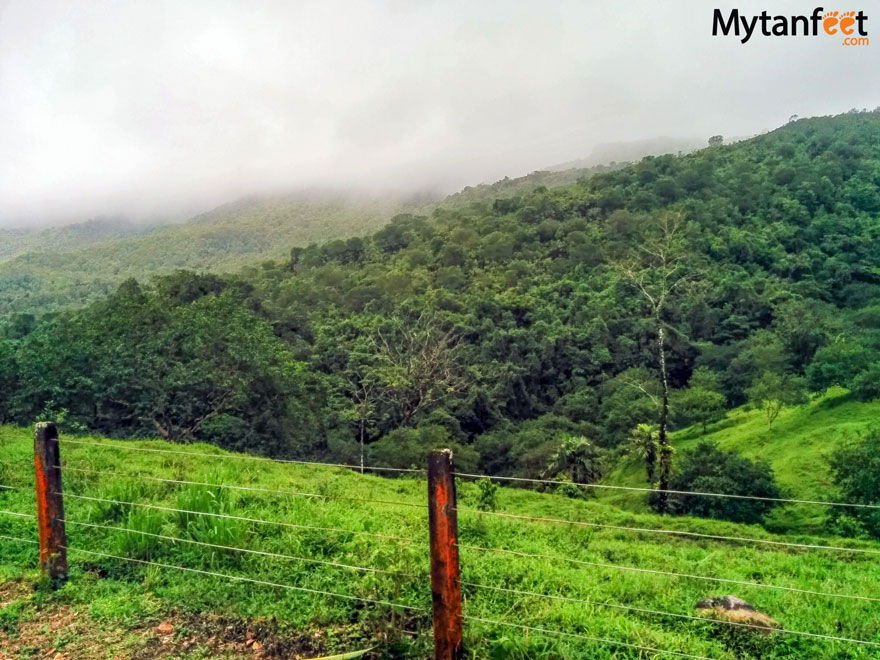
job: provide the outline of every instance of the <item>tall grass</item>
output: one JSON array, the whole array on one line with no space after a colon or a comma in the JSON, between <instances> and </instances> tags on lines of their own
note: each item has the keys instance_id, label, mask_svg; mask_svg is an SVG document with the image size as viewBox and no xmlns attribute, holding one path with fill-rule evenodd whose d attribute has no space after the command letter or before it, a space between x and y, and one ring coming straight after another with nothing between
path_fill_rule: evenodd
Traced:
<instances>
[{"instance_id":1,"label":"tall grass","mask_svg":"<svg viewBox=\"0 0 880 660\"><path fill-rule=\"evenodd\" d=\"M423 657L431 636L397 637L393 629L428 632L431 615L305 592L133 564L100 578L94 568L121 568L124 563L82 553L88 550L175 566L184 566L305 589L404 604L430 611L426 509L331 499L338 496L426 503L424 479L389 479L329 468L179 457L62 444L63 460L71 467L105 470L110 463L126 476L65 480L65 492L195 512L246 517L303 526L286 527L70 498L66 502L67 519L125 528L121 532L68 525L74 579L66 590L106 616L154 615L158 607L278 620L291 630L319 633L353 626L386 657ZM659 527L715 534L880 549L880 545L819 534L772 535L762 528L703 519L669 518L622 510L600 499L583 500L502 487L486 502L485 486L461 481L460 537L463 581L592 601L590 606L465 586L465 615L715 658L864 660L880 658L876 649L777 634L764 638L730 635L720 625L602 607L607 602L679 614L692 614L696 603L707 596L734 593L780 621L788 629L880 641L876 603L761 589L762 584L875 597L880 570L877 556L787 549L749 544L520 521L495 517L490 510L633 527ZM466 627L468 647L475 657L631 660L664 656L618 646L469 621ZM0 540L0 576L34 567L34 548ZM747 581L756 585L732 585L569 563L564 559ZM226 551L185 541L250 549L385 571L373 573L320 564ZM0 429L9 453L25 459L31 450L30 430ZM0 517L0 533L34 538L33 522ZM220 484L327 494L330 500L221 488ZM15 491L3 496L5 509L32 512L33 493ZM143 477L199 481L211 486L158 484ZM475 550L470 545L555 557L550 559ZM407 542L362 535L358 532L407 537ZM154 533L182 539L172 543L149 535ZM147 442L140 446L163 447L165 443Z\"/></svg>"},{"instance_id":2,"label":"tall grass","mask_svg":"<svg viewBox=\"0 0 880 660\"><path fill-rule=\"evenodd\" d=\"M181 511L174 514L176 524L185 536L201 543L225 546L239 546L246 542L246 528L243 522L219 516L242 516L242 509L236 506L235 497L230 490L221 488L190 485L182 488L177 496L176 507ZM214 547L212 554L220 551ZM200 512L214 515L198 515Z\"/></svg>"},{"instance_id":3,"label":"tall grass","mask_svg":"<svg viewBox=\"0 0 880 660\"><path fill-rule=\"evenodd\" d=\"M137 509L129 511L125 526L127 532L112 536L113 553L134 559L149 560L155 557L158 553L162 540L156 536L162 534L165 526L165 518L160 512L146 509Z\"/></svg>"}]
</instances>

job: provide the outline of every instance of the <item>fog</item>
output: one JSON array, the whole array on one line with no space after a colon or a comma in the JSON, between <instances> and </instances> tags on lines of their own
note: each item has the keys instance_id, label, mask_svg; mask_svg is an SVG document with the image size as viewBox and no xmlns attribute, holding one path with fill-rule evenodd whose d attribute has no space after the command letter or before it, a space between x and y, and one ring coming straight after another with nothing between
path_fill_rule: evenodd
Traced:
<instances>
[{"instance_id":1,"label":"fog","mask_svg":"<svg viewBox=\"0 0 880 660\"><path fill-rule=\"evenodd\" d=\"M148 218L178 218L245 194L316 187L399 194L423 191L444 192L585 157L597 143L663 137L745 136L780 126L793 114L809 116L880 105L878 45L849 49L833 38L754 38L748 43L711 34L714 6L746 12L811 13L814 5L780 0L717 5L703 1L630 0L626 2L356 1L281 2L0 0L0 223L5 226L80 220L96 214Z\"/></svg>"}]
</instances>

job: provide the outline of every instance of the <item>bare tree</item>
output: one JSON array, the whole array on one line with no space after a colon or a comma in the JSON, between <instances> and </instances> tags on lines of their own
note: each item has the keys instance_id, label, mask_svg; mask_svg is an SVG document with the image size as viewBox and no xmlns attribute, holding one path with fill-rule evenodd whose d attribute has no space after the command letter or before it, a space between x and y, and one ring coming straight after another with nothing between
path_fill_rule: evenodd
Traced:
<instances>
[{"instance_id":1,"label":"bare tree","mask_svg":"<svg viewBox=\"0 0 880 660\"><path fill-rule=\"evenodd\" d=\"M669 383L667 366L666 323L664 318L673 297L692 277L692 272L687 265L687 250L683 235L684 219L682 213L664 215L649 234L635 253L613 264L615 269L639 294L646 304L647 311L656 331L656 348L660 373L661 395L658 436L659 458L659 490L668 491L671 476L672 452L668 437L669 399ZM666 504L666 493L660 492L659 497L659 509L664 512Z\"/></svg>"},{"instance_id":2,"label":"bare tree","mask_svg":"<svg viewBox=\"0 0 880 660\"><path fill-rule=\"evenodd\" d=\"M346 370L347 391L353 403L352 416L357 424L360 453L360 470L362 474L365 469L365 450L367 433L370 422L376 415L381 396L380 389L381 384L376 375L374 366L368 364L353 366Z\"/></svg>"},{"instance_id":3,"label":"bare tree","mask_svg":"<svg viewBox=\"0 0 880 660\"><path fill-rule=\"evenodd\" d=\"M375 345L379 358L377 374L382 386L382 396L395 408L398 423L402 426L409 425L417 415L432 409L448 399L463 393L470 381L459 357L461 349L460 336L452 326L445 326L431 312L424 312L409 326L401 322L380 329L375 336Z\"/></svg>"}]
</instances>

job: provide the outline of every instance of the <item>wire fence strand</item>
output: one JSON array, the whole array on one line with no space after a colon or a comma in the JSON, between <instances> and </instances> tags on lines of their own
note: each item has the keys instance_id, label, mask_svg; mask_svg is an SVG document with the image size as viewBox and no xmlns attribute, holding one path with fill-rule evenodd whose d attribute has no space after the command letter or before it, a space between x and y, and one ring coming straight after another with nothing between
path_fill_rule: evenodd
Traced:
<instances>
[{"instance_id":1,"label":"wire fence strand","mask_svg":"<svg viewBox=\"0 0 880 660\"><path fill-rule=\"evenodd\" d=\"M63 497L81 500L145 508L162 511L227 519L260 524L271 525L290 528L360 535L405 542L422 542L422 540L414 538L370 532L327 527L314 526L278 521L273 521L212 512L203 512L138 502L129 502L106 498L102 498L66 493Z\"/></svg>"},{"instance_id":2,"label":"wire fence strand","mask_svg":"<svg viewBox=\"0 0 880 660\"><path fill-rule=\"evenodd\" d=\"M815 544L681 530L628 526L456 507L458 512L493 516L528 522L558 524L645 534L660 534L718 541L756 544L786 548L880 555L880 549ZM428 614L430 610L389 601L291 585L237 575L94 551L74 546L59 546L74 552L173 571L192 573L234 581ZM587 561L551 555L535 554L506 549L456 544L460 548L545 560L565 561L572 564L769 589L819 596L874 602L880 602L880 598L820 591L738 580ZM65 523L85 528L137 534L174 544L181 543L274 559L320 565L349 570L421 579L426 576L377 568L212 543L122 527L72 520L60 520ZM352 497L180 479L163 478L144 474L71 467L66 460L64 465L51 466L68 471L179 485L194 486L326 500L335 500L427 509L429 505L410 502ZM253 461L365 471L424 475L425 469L371 466L279 459L243 454L238 455L131 446L123 444L64 439L64 444L210 459ZM314 526L206 511L197 511L153 504L66 493L65 498L149 509L180 514L210 517L278 527L362 536L405 542L423 542L427 539L329 527ZM459 580L461 586L527 598L535 598L727 626L768 631L768 627L751 623L713 619L694 615L530 591ZM584 488L648 493L659 492L679 496L724 498L781 503L880 510L880 505L779 498L694 491L664 490L603 484L572 484ZM714 660L708 657L587 635L471 616L461 616L463 620L629 648L642 652L700 660ZM834 642L880 647L880 642L794 630L778 629L773 632ZM559 480L496 476L454 472L458 478L554 485L573 485ZM37 540L0 534L0 539L38 545ZM0 510L0 515L37 519L31 514ZM31 490L0 483L0 490Z\"/></svg>"},{"instance_id":3,"label":"wire fence strand","mask_svg":"<svg viewBox=\"0 0 880 660\"><path fill-rule=\"evenodd\" d=\"M474 474L454 472L455 477L478 479L487 479L495 481L522 482L549 485L558 485L573 486L591 489L602 489L635 492L654 493L662 493L674 495L711 497L784 503L870 509L880 509L880 505L855 503L844 503L831 501L765 497L757 496L696 491L689 491L622 486L596 483L587 484L568 481Z\"/></svg>"},{"instance_id":4,"label":"wire fence strand","mask_svg":"<svg viewBox=\"0 0 880 660\"><path fill-rule=\"evenodd\" d=\"M0 539L8 540L13 541L25 543L39 545L40 541L32 539L28 539L6 535L0 535Z\"/></svg>"},{"instance_id":5,"label":"wire fence strand","mask_svg":"<svg viewBox=\"0 0 880 660\"><path fill-rule=\"evenodd\" d=\"M641 533L665 534L713 540L729 541L760 544L782 547L817 550L825 550L880 555L880 549L854 548L814 544L805 544L747 537L711 534L681 530L631 527L581 521L571 521L557 518L528 516L508 513L457 508L459 512L470 513L493 516L525 521L558 524Z\"/></svg>"},{"instance_id":6,"label":"wire fence strand","mask_svg":"<svg viewBox=\"0 0 880 660\"><path fill-rule=\"evenodd\" d=\"M620 647L651 653L684 658L691 660L716 660L710 657L696 655L677 651L665 650L637 644L567 632L489 619L466 615L461 618L466 621L473 621L492 625L509 627L537 633L560 636Z\"/></svg>"},{"instance_id":7,"label":"wire fence strand","mask_svg":"<svg viewBox=\"0 0 880 660\"><path fill-rule=\"evenodd\" d=\"M402 572L347 564L325 560L315 559L296 556L211 543L137 530L121 527L97 524L66 519L62 522L73 525L126 533L133 533L174 543L178 542L205 547L248 554L277 559L322 565L351 570L411 578L424 578L425 576Z\"/></svg>"},{"instance_id":8,"label":"wire fence strand","mask_svg":"<svg viewBox=\"0 0 880 660\"><path fill-rule=\"evenodd\" d=\"M197 452L139 447L109 443L90 442L65 438L63 441L58 439L54 440L63 444L70 444L135 451L228 460L244 460L297 465L340 468L350 469L358 471L363 470L382 472L407 473L426 473L425 468L400 468L380 466L363 466L350 464L315 462L286 459L281 459L241 454L234 455Z\"/></svg>"},{"instance_id":9,"label":"wire fence strand","mask_svg":"<svg viewBox=\"0 0 880 660\"><path fill-rule=\"evenodd\" d=\"M461 581L461 585L522 596L534 597L605 608L616 609L630 612L668 617L726 626L759 630L765 632L771 631L786 634L832 641L850 643L868 646L880 647L880 643L876 642L852 638L839 637L816 633L785 629L775 630L766 626L741 622L722 620L624 605L620 604L574 598L560 595L546 594L477 583Z\"/></svg>"},{"instance_id":10,"label":"wire fence strand","mask_svg":"<svg viewBox=\"0 0 880 660\"><path fill-rule=\"evenodd\" d=\"M0 514L12 516L32 519L36 519L37 517L36 515L10 511L6 510L0 510Z\"/></svg>"},{"instance_id":11,"label":"wire fence strand","mask_svg":"<svg viewBox=\"0 0 880 660\"><path fill-rule=\"evenodd\" d=\"M359 498L303 492L261 488L257 487L241 486L218 483L163 478L146 475L88 469L84 468L76 468L65 465L56 467L62 470L125 478L135 478L151 481L181 485L191 485L225 489L272 494L327 500L336 500L399 506L423 509L427 509L429 505L409 502L402 502L390 500L382 500L366 498Z\"/></svg>"},{"instance_id":12,"label":"wire fence strand","mask_svg":"<svg viewBox=\"0 0 880 660\"><path fill-rule=\"evenodd\" d=\"M234 581L254 584L325 596L338 598L396 608L418 612L427 613L426 609L393 602L332 592L261 580L200 569L138 559L94 551L76 547L66 546L58 546L73 552L78 552L100 557L168 569L222 578Z\"/></svg>"},{"instance_id":13,"label":"wire fence strand","mask_svg":"<svg viewBox=\"0 0 880 660\"><path fill-rule=\"evenodd\" d=\"M554 555L528 553L504 548L489 548L465 544L457 544L459 548L479 551L513 555L520 557L554 561L560 561L585 566L656 575L705 581L797 593L808 595L873 602L880 602L880 598L857 595L835 593L747 581L667 571L581 560Z\"/></svg>"}]
</instances>

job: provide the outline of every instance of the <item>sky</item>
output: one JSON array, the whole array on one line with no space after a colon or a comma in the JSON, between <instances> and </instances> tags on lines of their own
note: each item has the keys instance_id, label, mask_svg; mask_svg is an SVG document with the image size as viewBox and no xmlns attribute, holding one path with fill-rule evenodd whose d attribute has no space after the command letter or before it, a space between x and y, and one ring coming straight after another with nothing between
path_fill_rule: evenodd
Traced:
<instances>
[{"instance_id":1,"label":"sky","mask_svg":"<svg viewBox=\"0 0 880 660\"><path fill-rule=\"evenodd\" d=\"M876 33L877 45L844 48L838 38L755 38L743 45L735 37L712 36L713 9L809 15L817 5L790 0L724 2L700 0L531 1L507 0L302 0L225 2L221 0L0 0L0 226L80 221L96 215L159 219L181 217L248 194L315 187L380 193L448 192L588 156L595 144L661 137L745 136L776 128L793 115L822 115L880 106L880 9L864 0L869 34Z\"/></svg>"}]
</instances>

